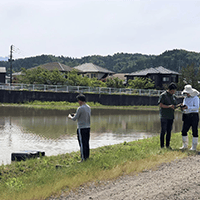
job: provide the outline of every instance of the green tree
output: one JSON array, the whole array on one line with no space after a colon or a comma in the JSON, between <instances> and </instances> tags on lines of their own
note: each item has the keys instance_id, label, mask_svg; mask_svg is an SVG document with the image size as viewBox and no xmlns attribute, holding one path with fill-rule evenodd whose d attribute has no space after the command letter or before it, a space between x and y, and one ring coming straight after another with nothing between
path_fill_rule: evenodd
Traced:
<instances>
[{"instance_id":1,"label":"green tree","mask_svg":"<svg viewBox=\"0 0 200 200\"><path fill-rule=\"evenodd\" d=\"M64 74L59 71L58 69L54 69L51 73L49 73L48 79L50 80L48 80L50 84L55 85L60 84L62 85L66 83L66 79Z\"/></svg>"},{"instance_id":2,"label":"green tree","mask_svg":"<svg viewBox=\"0 0 200 200\"><path fill-rule=\"evenodd\" d=\"M129 80L128 82L128 86L129 88L140 89L150 89L154 88L155 85L153 81L149 78L141 78L135 77L135 79L133 80Z\"/></svg>"},{"instance_id":3,"label":"green tree","mask_svg":"<svg viewBox=\"0 0 200 200\"><path fill-rule=\"evenodd\" d=\"M28 84L32 84L36 82L36 79L37 73L35 69L31 71L32 70L28 70L24 68L22 68L21 73L20 77L19 75L18 78L18 82L21 83Z\"/></svg>"},{"instance_id":4,"label":"green tree","mask_svg":"<svg viewBox=\"0 0 200 200\"><path fill-rule=\"evenodd\" d=\"M112 88L114 88L115 84L114 80L112 78L108 78L106 81L106 86Z\"/></svg>"},{"instance_id":5,"label":"green tree","mask_svg":"<svg viewBox=\"0 0 200 200\"><path fill-rule=\"evenodd\" d=\"M195 65L193 64L189 65L186 66L188 67L182 67L181 74L180 72L179 80L177 85L178 89L177 87L178 90L183 90L184 86L187 84L193 85L191 86L194 87L194 88L199 90L200 88L198 81L200 80L200 72L199 67L195 67Z\"/></svg>"},{"instance_id":6,"label":"green tree","mask_svg":"<svg viewBox=\"0 0 200 200\"><path fill-rule=\"evenodd\" d=\"M101 81L96 78L93 78L91 79L86 76L82 77L82 75L78 75L78 74L76 70L72 70L74 71L68 73L67 78L67 84L73 86L83 86L100 87L106 87L106 84L105 83Z\"/></svg>"},{"instance_id":7,"label":"green tree","mask_svg":"<svg viewBox=\"0 0 200 200\"><path fill-rule=\"evenodd\" d=\"M69 85L73 86L77 86L81 85L81 80L82 76L80 74L79 76L76 70L72 70L74 71L68 72L67 77L67 81L65 82Z\"/></svg>"},{"instance_id":8,"label":"green tree","mask_svg":"<svg viewBox=\"0 0 200 200\"><path fill-rule=\"evenodd\" d=\"M106 87L106 83L101 81L102 80L98 80L97 78L93 78L92 77L90 86L93 87Z\"/></svg>"},{"instance_id":9,"label":"green tree","mask_svg":"<svg viewBox=\"0 0 200 200\"><path fill-rule=\"evenodd\" d=\"M123 80L122 80L117 77L115 78L108 78L106 81L106 85L107 87L118 88L124 88L125 87L123 83Z\"/></svg>"},{"instance_id":10,"label":"green tree","mask_svg":"<svg viewBox=\"0 0 200 200\"><path fill-rule=\"evenodd\" d=\"M62 73L56 69L51 72L51 71L46 70L39 67L37 68L33 68L35 69L28 70L24 68L22 68L21 74L18 78L18 82L20 83L29 84L50 84L54 85L59 84L63 84L67 81L66 80L64 76L63 73Z\"/></svg>"},{"instance_id":11,"label":"green tree","mask_svg":"<svg viewBox=\"0 0 200 200\"><path fill-rule=\"evenodd\" d=\"M39 67L38 68L30 70L26 70L29 71L33 71L35 76L34 77L35 80L34 83L39 84L49 84L50 73L51 73L50 71L43 69Z\"/></svg>"},{"instance_id":12,"label":"green tree","mask_svg":"<svg viewBox=\"0 0 200 200\"><path fill-rule=\"evenodd\" d=\"M91 84L91 79L86 76L82 77L80 79L80 84L78 85L83 86L90 86Z\"/></svg>"}]
</instances>

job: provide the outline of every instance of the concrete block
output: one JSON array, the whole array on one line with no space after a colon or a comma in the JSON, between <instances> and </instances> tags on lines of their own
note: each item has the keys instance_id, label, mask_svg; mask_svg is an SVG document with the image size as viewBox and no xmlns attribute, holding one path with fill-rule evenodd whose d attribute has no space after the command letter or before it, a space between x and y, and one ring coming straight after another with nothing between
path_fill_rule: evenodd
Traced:
<instances>
[{"instance_id":1,"label":"concrete block","mask_svg":"<svg viewBox=\"0 0 200 200\"><path fill-rule=\"evenodd\" d=\"M11 161L19 161L28 159L32 158L36 158L41 156L45 156L45 152L44 151L30 150L24 150L26 151L15 152L11 154Z\"/></svg>"}]
</instances>

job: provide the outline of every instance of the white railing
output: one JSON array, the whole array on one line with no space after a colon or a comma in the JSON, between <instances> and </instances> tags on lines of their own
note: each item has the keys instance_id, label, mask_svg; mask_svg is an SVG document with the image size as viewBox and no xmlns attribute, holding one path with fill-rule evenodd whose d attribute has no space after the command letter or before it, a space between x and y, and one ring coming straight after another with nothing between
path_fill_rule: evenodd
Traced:
<instances>
[{"instance_id":1,"label":"white railing","mask_svg":"<svg viewBox=\"0 0 200 200\"><path fill-rule=\"evenodd\" d=\"M88 93L107 94L126 94L135 95L154 96L159 96L164 90L143 89L120 88L97 87L82 86L78 86L58 85L51 85L31 84L18 84L15 83L11 84L1 84L0 87L1 90L10 90L29 91L46 91L59 92L63 92L84 93ZM181 96L181 92L177 90L176 94L177 96Z\"/></svg>"}]
</instances>

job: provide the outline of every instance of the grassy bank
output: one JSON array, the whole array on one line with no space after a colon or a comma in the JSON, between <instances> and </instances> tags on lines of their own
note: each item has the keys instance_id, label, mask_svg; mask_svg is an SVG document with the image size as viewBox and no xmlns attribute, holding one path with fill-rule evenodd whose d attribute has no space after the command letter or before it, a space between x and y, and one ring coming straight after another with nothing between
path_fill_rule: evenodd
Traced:
<instances>
[{"instance_id":1,"label":"grassy bank","mask_svg":"<svg viewBox=\"0 0 200 200\"><path fill-rule=\"evenodd\" d=\"M78 187L83 184L94 182L98 185L100 181L111 180L125 174L131 174L141 172L150 168L154 168L164 162L169 162L175 159L184 157L195 154L195 152L185 151L180 151L179 148L182 144L181 139L181 133L172 134L171 144L173 151L166 149L160 149L159 144L159 136L132 142L119 144L110 146L106 146L91 150L91 156L86 162L80 163L76 163L80 159L79 152L75 152L56 156L46 157L19 162L12 163L12 165L0 166L0 199L13 200L44 199L52 195L59 195L62 190L67 192ZM57 164L65 166L56 168ZM191 142L191 133L190 135L190 144Z\"/></svg>"},{"instance_id":2,"label":"grassy bank","mask_svg":"<svg viewBox=\"0 0 200 200\"><path fill-rule=\"evenodd\" d=\"M62 101L58 102L52 101L45 102L39 101L32 101L34 102L29 102L18 104L5 103L0 105L7 106L12 106L33 108L40 109L49 109L66 110L76 108L79 106L78 102L74 103L71 103L66 101ZM99 103L91 102L87 102L88 105L92 107L92 109L121 109L126 110L124 109L131 110L158 110L158 106L106 106Z\"/></svg>"}]
</instances>

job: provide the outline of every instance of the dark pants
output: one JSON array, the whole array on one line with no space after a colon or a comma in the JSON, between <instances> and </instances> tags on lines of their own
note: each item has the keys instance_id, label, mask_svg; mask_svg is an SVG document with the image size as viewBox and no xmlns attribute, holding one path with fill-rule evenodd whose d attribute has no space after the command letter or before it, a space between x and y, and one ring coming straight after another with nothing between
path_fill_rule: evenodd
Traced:
<instances>
[{"instance_id":1,"label":"dark pants","mask_svg":"<svg viewBox=\"0 0 200 200\"><path fill-rule=\"evenodd\" d=\"M173 119L169 119L161 118L161 126L160 141L160 145L162 149L164 146L164 139L166 133L166 147L169 147L170 143L171 136L171 132L173 123Z\"/></svg>"},{"instance_id":2,"label":"dark pants","mask_svg":"<svg viewBox=\"0 0 200 200\"><path fill-rule=\"evenodd\" d=\"M81 159L83 160L87 160L85 159L89 158L90 151L89 146L90 132L90 128L85 128L81 129L77 129L77 136L80 148L81 155Z\"/></svg>"},{"instance_id":3,"label":"dark pants","mask_svg":"<svg viewBox=\"0 0 200 200\"><path fill-rule=\"evenodd\" d=\"M198 128L199 118L199 114L197 113L191 113L189 114L183 114L183 123L182 132L182 136L187 136L187 132L189 131L190 127L192 127L192 131L193 137L198 137Z\"/></svg>"}]
</instances>

